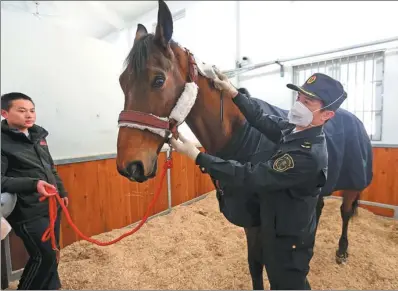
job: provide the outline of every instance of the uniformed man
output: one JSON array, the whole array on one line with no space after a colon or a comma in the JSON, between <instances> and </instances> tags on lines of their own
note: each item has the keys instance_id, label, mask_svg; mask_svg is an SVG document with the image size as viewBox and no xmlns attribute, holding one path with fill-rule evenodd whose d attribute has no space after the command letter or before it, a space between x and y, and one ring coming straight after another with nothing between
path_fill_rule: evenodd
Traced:
<instances>
[{"instance_id":1,"label":"uniformed man","mask_svg":"<svg viewBox=\"0 0 398 291\"><path fill-rule=\"evenodd\" d=\"M288 83L287 87L298 92L297 98L288 115L288 120L266 114L249 98L237 91L229 82L227 77L217 72L219 79L214 81L217 88L224 91L224 96L230 96L252 126L257 129L278 145L275 153L269 160L256 164L242 164L232 160L224 160L199 151L195 145L180 135L181 142L172 138L171 143L175 150L188 156L215 179L232 185L249 187L259 193L263 250L263 260L268 276L271 289L311 289L307 277L310 261L313 255L313 245L316 221L315 211L319 193L326 180L327 172L327 148L322 126L334 116L334 111L338 109L347 96L341 83L324 74L316 73L309 78L302 87Z\"/></svg>"}]
</instances>

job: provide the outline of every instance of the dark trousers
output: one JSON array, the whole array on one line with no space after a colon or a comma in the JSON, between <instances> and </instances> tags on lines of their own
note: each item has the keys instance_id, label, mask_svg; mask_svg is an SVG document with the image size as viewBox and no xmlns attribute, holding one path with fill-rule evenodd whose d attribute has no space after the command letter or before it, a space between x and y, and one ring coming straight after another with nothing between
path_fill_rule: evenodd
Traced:
<instances>
[{"instance_id":1,"label":"dark trousers","mask_svg":"<svg viewBox=\"0 0 398 291\"><path fill-rule=\"evenodd\" d=\"M17 236L21 238L30 257L25 267L18 286L18 290L53 290L60 289L61 287L60 279L58 273L58 265L56 257L56 252L52 249L51 240L44 242L41 241L42 236L49 224L49 217L42 217L33 221L21 224L13 227ZM59 247L60 223L60 213L58 213L55 228L55 234L58 247Z\"/></svg>"},{"instance_id":2,"label":"dark trousers","mask_svg":"<svg viewBox=\"0 0 398 291\"><path fill-rule=\"evenodd\" d=\"M264 210L269 212L262 212L261 238L262 244L262 254L263 260L270 284L270 290L310 290L311 288L307 278L310 269L309 265L313 255L313 249L315 236L315 232L301 235L302 236L282 236L277 234L275 227L275 222L267 215L272 215L272 209L266 206Z\"/></svg>"},{"instance_id":3,"label":"dark trousers","mask_svg":"<svg viewBox=\"0 0 398 291\"><path fill-rule=\"evenodd\" d=\"M268 276L271 290L310 290L311 288L307 278L310 269L309 264L313 254L313 249L310 243L305 243L297 237L276 237L269 243L273 244L273 248L266 248L264 255L265 266Z\"/></svg>"}]
</instances>

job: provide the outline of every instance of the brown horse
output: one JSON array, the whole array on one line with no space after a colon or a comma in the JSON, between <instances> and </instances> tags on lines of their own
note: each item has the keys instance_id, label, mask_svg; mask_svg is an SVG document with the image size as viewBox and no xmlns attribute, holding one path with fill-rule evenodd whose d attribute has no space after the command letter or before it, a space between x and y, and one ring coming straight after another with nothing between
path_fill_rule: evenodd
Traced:
<instances>
[{"instance_id":1,"label":"brown horse","mask_svg":"<svg viewBox=\"0 0 398 291\"><path fill-rule=\"evenodd\" d=\"M219 91L211 87L211 81L206 77L198 73L198 67L192 54L171 39L173 30L173 23L169 9L163 1L159 1L158 23L155 35L149 34L143 25L138 25L133 47L127 58L127 67L120 77L120 83L125 96L124 110L119 117L119 131L117 145L117 168L120 173L133 181L143 182L155 175L157 158L160 150L168 138L167 131L174 131L179 121L172 119L168 120L173 109L180 109L175 107L187 84L195 82L199 88L197 96L187 98L194 98L189 113L184 120L199 140L208 153L214 153L222 148L229 142L232 133L241 126L246 120L231 100L226 98L223 103L223 123L220 124L220 112L221 100ZM155 134L157 128L165 134ZM143 124L139 127L135 127L133 122ZM182 102L180 108L191 101ZM146 126L147 130L142 130Z\"/></svg>"},{"instance_id":2,"label":"brown horse","mask_svg":"<svg viewBox=\"0 0 398 291\"><path fill-rule=\"evenodd\" d=\"M157 161L160 150L167 141L170 134L176 134L176 127L185 121L208 153L227 159L233 159L243 163L248 161L255 163L270 157L275 145L260 133L249 126L241 113L229 98L223 99L218 90L214 89L211 79L203 72L203 64L195 59L191 52L172 40L173 28L172 16L164 1L159 1L158 19L155 34L149 34L144 26L139 23L133 46L126 60L126 68L120 77L120 84L125 96L124 108L119 117L119 131L117 145L117 168L120 174L133 181L142 183L155 176L157 168ZM224 203L231 207L227 213L223 212L226 218L232 223L245 228L247 238L249 267L254 289L263 289L263 265L261 261L261 243L259 234L260 228L258 195L249 192L243 188L229 188L225 184L223 190L217 189L220 206ZM344 196L344 212L352 214L343 216L343 231L337 253L338 257L345 259L348 245L347 230L348 221L357 206L359 196L358 187L348 188L356 191ZM336 114L336 120L328 123L342 122L329 131L325 130L326 137L331 140L340 134L339 130L344 129L342 125L344 118L353 118L348 113ZM261 101L265 112L281 116L288 115L285 111ZM317 217L319 217L323 206L323 197L319 198ZM336 152L343 151L339 142L337 142ZM250 205L250 209L243 209L242 205ZM255 146L249 150L249 144Z\"/></svg>"}]
</instances>

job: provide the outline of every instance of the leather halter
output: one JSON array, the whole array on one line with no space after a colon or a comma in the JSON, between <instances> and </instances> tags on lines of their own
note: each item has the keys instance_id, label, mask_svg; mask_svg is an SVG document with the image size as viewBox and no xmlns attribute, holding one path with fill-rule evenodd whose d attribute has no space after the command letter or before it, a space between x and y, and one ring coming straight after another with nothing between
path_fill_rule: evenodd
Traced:
<instances>
[{"instance_id":1,"label":"leather halter","mask_svg":"<svg viewBox=\"0 0 398 291\"><path fill-rule=\"evenodd\" d=\"M119 116L118 123L119 127L123 126L136 125L150 128L154 131L159 130L166 132L165 140L169 140L171 136L178 140L178 132L177 128L183 121L178 122L178 121L168 117L159 117L149 113L130 110L122 110ZM188 73L186 86L191 83L197 84L198 76L199 73L204 77L211 81L211 86L214 87L214 83L199 67L192 53L187 48L181 48L187 53L188 61ZM221 124L223 121L223 93L221 90L220 95L220 112ZM217 195L223 195L223 193L218 182L211 177L213 183L217 190ZM171 112L170 116L172 115L174 110L178 105L178 99L176 105ZM203 174L205 173L204 169L200 168ZM189 111L193 108L191 107Z\"/></svg>"},{"instance_id":2,"label":"leather halter","mask_svg":"<svg viewBox=\"0 0 398 291\"><path fill-rule=\"evenodd\" d=\"M178 133L177 128L184 120L179 122L173 118L165 117L159 117L149 113L131 110L123 110L119 115L118 123L120 127L121 126L136 125L160 130L166 132L166 136L163 138L169 139L171 134L174 138L178 139ZM198 79L198 66L194 57L192 53L187 49L183 48L186 52L188 56L188 72L187 81L191 83L192 82L196 84Z\"/></svg>"}]
</instances>

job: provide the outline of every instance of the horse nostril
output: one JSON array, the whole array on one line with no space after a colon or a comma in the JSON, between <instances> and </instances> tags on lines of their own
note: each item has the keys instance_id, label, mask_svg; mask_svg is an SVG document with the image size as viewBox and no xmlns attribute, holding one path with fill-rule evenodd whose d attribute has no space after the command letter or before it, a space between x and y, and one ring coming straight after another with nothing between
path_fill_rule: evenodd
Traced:
<instances>
[{"instance_id":1,"label":"horse nostril","mask_svg":"<svg viewBox=\"0 0 398 291\"><path fill-rule=\"evenodd\" d=\"M142 182L146 180L146 178L144 174L144 169L143 165L141 161L133 161L135 162L131 162L126 168L126 171L129 177L133 179L138 182Z\"/></svg>"},{"instance_id":2,"label":"horse nostril","mask_svg":"<svg viewBox=\"0 0 398 291\"><path fill-rule=\"evenodd\" d=\"M126 169L130 176L134 176L142 174L142 170L143 170L142 164L137 162L133 162L128 165Z\"/></svg>"},{"instance_id":3,"label":"horse nostril","mask_svg":"<svg viewBox=\"0 0 398 291\"><path fill-rule=\"evenodd\" d=\"M117 169L120 175L125 176L123 177L128 177L129 175L126 170L122 169L121 169L118 167Z\"/></svg>"}]
</instances>

